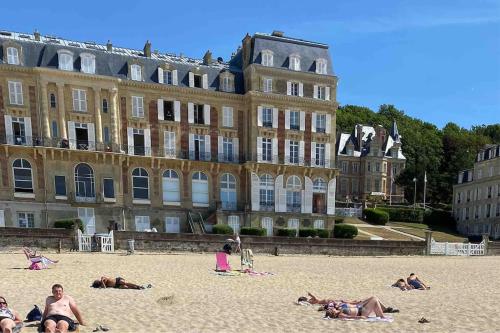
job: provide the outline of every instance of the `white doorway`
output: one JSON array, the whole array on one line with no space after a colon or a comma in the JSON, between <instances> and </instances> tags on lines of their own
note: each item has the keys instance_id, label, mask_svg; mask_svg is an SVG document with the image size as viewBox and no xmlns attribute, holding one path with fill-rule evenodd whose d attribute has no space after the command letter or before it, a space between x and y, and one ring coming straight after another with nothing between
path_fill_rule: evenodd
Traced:
<instances>
[{"instance_id":1,"label":"white doorway","mask_svg":"<svg viewBox=\"0 0 500 333\"><path fill-rule=\"evenodd\" d=\"M91 235L93 235L96 231L95 225L95 221L94 208L78 208L78 217L82 220L84 229L84 234Z\"/></svg>"},{"instance_id":2,"label":"white doorway","mask_svg":"<svg viewBox=\"0 0 500 333\"><path fill-rule=\"evenodd\" d=\"M273 222L272 218L268 217L265 217L261 219L262 228L266 229L266 236L270 237L273 236Z\"/></svg>"},{"instance_id":3,"label":"white doorway","mask_svg":"<svg viewBox=\"0 0 500 333\"><path fill-rule=\"evenodd\" d=\"M0 227L5 227L5 219L4 210L0 210Z\"/></svg>"},{"instance_id":4,"label":"white doorway","mask_svg":"<svg viewBox=\"0 0 500 333\"><path fill-rule=\"evenodd\" d=\"M169 216L165 217L165 232L168 233L180 233L180 228L179 217L174 217Z\"/></svg>"},{"instance_id":5,"label":"white doorway","mask_svg":"<svg viewBox=\"0 0 500 333\"><path fill-rule=\"evenodd\" d=\"M288 229L292 229L296 231L295 237L296 236L298 236L299 222L299 220L297 219L289 219L287 225L288 223Z\"/></svg>"},{"instance_id":6,"label":"white doorway","mask_svg":"<svg viewBox=\"0 0 500 333\"><path fill-rule=\"evenodd\" d=\"M135 216L135 223L136 231L143 231L150 230L150 221L149 216Z\"/></svg>"},{"instance_id":7,"label":"white doorway","mask_svg":"<svg viewBox=\"0 0 500 333\"><path fill-rule=\"evenodd\" d=\"M240 227L239 216L233 215L229 216L228 217L228 224L233 230L233 231L235 234L240 232Z\"/></svg>"}]
</instances>

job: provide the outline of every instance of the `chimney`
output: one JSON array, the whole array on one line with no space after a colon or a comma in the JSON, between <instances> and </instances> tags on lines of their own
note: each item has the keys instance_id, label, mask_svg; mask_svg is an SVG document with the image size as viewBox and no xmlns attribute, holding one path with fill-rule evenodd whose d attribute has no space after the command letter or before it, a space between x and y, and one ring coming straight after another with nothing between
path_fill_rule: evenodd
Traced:
<instances>
[{"instance_id":1,"label":"chimney","mask_svg":"<svg viewBox=\"0 0 500 333\"><path fill-rule=\"evenodd\" d=\"M250 35L247 33L242 41L242 46L240 47L239 45L237 52L239 52L242 48L243 65L244 69L247 65L249 65L250 60L251 42L252 39Z\"/></svg>"},{"instance_id":2,"label":"chimney","mask_svg":"<svg viewBox=\"0 0 500 333\"><path fill-rule=\"evenodd\" d=\"M36 29L34 32L34 37L36 41L40 41L40 34Z\"/></svg>"},{"instance_id":3,"label":"chimney","mask_svg":"<svg viewBox=\"0 0 500 333\"><path fill-rule=\"evenodd\" d=\"M284 35L284 32L282 31L275 30L272 32L272 36L281 37L285 36Z\"/></svg>"},{"instance_id":4,"label":"chimney","mask_svg":"<svg viewBox=\"0 0 500 333\"><path fill-rule=\"evenodd\" d=\"M112 52L113 48L113 46L110 40L109 39L106 45L107 50L108 52Z\"/></svg>"},{"instance_id":5,"label":"chimney","mask_svg":"<svg viewBox=\"0 0 500 333\"><path fill-rule=\"evenodd\" d=\"M210 65L212 62L212 53L209 51L211 50L207 50L204 56L203 57L203 64L206 65Z\"/></svg>"},{"instance_id":6,"label":"chimney","mask_svg":"<svg viewBox=\"0 0 500 333\"><path fill-rule=\"evenodd\" d=\"M144 46L143 52L144 50L144 56L147 57L151 57L151 44L149 40L147 40Z\"/></svg>"}]
</instances>

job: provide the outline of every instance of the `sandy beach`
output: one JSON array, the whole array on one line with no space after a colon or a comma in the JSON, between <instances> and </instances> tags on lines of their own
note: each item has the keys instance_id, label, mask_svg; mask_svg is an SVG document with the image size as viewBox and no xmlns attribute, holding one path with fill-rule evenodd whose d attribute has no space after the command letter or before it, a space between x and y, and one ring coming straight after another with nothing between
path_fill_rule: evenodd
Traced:
<instances>
[{"instance_id":1,"label":"sandy beach","mask_svg":"<svg viewBox=\"0 0 500 333\"><path fill-rule=\"evenodd\" d=\"M28 264L20 249L0 253L0 295L5 296L11 306L24 317L34 304L42 307L53 283L62 283L66 293L75 298L87 322L87 327L81 327L80 332L92 332L99 324L109 327L111 332L311 332L500 332L499 299L500 257L338 257L316 256L280 256L256 255L255 270L275 273L269 276L221 276L214 274L215 259L213 254L154 254L138 253L128 256L123 253L108 254L56 253L45 252L47 256L61 261L47 270L35 271L27 270ZM316 306L298 306L293 303L307 291L325 297L359 299L374 295L379 297L385 304L399 308L402 312L394 314L393 323L326 320ZM92 280L102 275L123 277L130 282L142 284L151 283L153 288L140 291L136 290L97 289L89 288ZM399 277L405 277L414 271L432 287L430 291L416 291L404 292L388 286ZM239 268L239 257L234 255L229 259L234 268ZM416 321L425 316L431 323L421 324ZM37 332L35 327L26 327L22 332Z\"/></svg>"}]
</instances>

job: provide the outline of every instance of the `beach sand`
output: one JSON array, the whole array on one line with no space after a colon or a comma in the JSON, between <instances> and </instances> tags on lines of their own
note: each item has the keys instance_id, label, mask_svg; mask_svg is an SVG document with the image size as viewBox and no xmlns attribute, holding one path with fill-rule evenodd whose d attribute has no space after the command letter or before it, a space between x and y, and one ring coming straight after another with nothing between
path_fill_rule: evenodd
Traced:
<instances>
[{"instance_id":1,"label":"beach sand","mask_svg":"<svg viewBox=\"0 0 500 333\"><path fill-rule=\"evenodd\" d=\"M500 300L500 257L339 257L317 256L281 256L255 255L255 270L275 273L271 276L220 276L214 274L215 254L170 254L138 253L128 256L123 253L108 254L56 253L45 252L46 256L61 261L47 270L33 271L25 269L28 265L26 258L18 248L9 252L0 252L0 295L5 296L10 305L24 317L35 303L43 309L44 301L53 283L62 283L67 294L75 298L87 323L79 332L91 332L100 324L109 327L111 332L357 332L500 332L500 312L498 304ZM316 306L298 306L293 303L308 291L320 297L360 299L375 295L385 304L399 308L401 312L393 314L393 323L322 320L323 313L318 311ZM144 290L93 289L89 287L92 281L102 275L113 277L120 276L131 282L142 284L152 283L153 288ZM404 292L388 286L398 278L405 277L413 271L431 286L431 290ZM234 268L239 268L239 256L231 255L230 261ZM35 327L26 327L22 332L37 332ZM427 324L417 323L422 316L431 322Z\"/></svg>"}]
</instances>

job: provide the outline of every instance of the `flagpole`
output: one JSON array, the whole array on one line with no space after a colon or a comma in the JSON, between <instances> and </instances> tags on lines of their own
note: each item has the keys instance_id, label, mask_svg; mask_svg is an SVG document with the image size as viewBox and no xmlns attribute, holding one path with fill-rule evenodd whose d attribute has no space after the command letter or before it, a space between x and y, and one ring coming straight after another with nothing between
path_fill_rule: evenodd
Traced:
<instances>
[{"instance_id":1,"label":"flagpole","mask_svg":"<svg viewBox=\"0 0 500 333\"><path fill-rule=\"evenodd\" d=\"M423 203L424 209L425 211L426 203L426 182L427 184L426 170L424 173L424 186Z\"/></svg>"}]
</instances>

